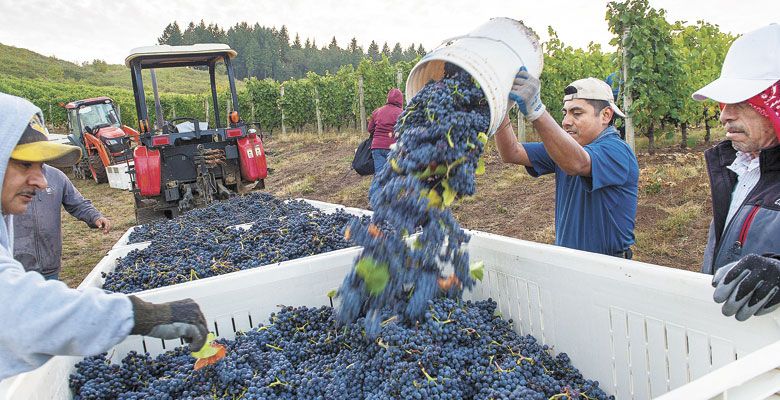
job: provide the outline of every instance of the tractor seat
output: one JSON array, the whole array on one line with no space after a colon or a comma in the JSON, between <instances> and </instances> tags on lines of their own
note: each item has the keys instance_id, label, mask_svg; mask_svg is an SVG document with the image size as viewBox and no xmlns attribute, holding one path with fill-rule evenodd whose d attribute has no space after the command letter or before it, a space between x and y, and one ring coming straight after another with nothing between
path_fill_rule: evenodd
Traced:
<instances>
[{"instance_id":1,"label":"tractor seat","mask_svg":"<svg viewBox=\"0 0 780 400\"><path fill-rule=\"evenodd\" d=\"M191 132L195 131L195 126L193 122L189 121L185 121L183 122L175 125L177 129L178 132ZM200 130L207 130L208 128L208 123L206 122L199 122L199 126Z\"/></svg>"}]
</instances>

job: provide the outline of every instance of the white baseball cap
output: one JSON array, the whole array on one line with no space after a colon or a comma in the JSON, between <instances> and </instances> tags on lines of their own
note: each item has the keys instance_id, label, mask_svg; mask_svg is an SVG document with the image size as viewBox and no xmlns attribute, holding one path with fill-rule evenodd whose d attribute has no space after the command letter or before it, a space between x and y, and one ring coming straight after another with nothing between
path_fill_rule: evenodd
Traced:
<instances>
[{"instance_id":1,"label":"white baseball cap","mask_svg":"<svg viewBox=\"0 0 780 400\"><path fill-rule=\"evenodd\" d=\"M695 92L692 96L695 100L711 99L721 103L734 104L747 100L767 89L780 79L780 25L775 23L745 34L733 42L725 58L719 78Z\"/></svg>"},{"instance_id":2,"label":"white baseball cap","mask_svg":"<svg viewBox=\"0 0 780 400\"><path fill-rule=\"evenodd\" d=\"M621 117L625 118L624 114L617 106L614 102L613 92L609 84L599 79L593 77L589 77L572 82L565 90L564 102L574 99L579 99L600 100L607 101L614 113Z\"/></svg>"}]
</instances>

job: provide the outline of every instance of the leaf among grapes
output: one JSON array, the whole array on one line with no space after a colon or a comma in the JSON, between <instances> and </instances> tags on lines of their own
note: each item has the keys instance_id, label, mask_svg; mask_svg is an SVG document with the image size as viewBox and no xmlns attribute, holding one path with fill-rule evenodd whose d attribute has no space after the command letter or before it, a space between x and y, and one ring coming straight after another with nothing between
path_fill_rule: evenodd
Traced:
<instances>
[{"instance_id":1,"label":"leaf among grapes","mask_svg":"<svg viewBox=\"0 0 780 400\"><path fill-rule=\"evenodd\" d=\"M477 175L481 175L485 173L485 163L484 158L480 157L478 161L477 167L475 170L475 174Z\"/></svg>"},{"instance_id":2,"label":"leaf among grapes","mask_svg":"<svg viewBox=\"0 0 780 400\"><path fill-rule=\"evenodd\" d=\"M483 261L479 261L474 263L470 266L470 274L472 278L478 281L482 281L484 277L484 263Z\"/></svg>"},{"instance_id":3,"label":"leaf among grapes","mask_svg":"<svg viewBox=\"0 0 780 400\"><path fill-rule=\"evenodd\" d=\"M214 343L216 336L212 333L208 333L207 340L203 347L199 350L190 354L197 359L193 368L197 370L216 363L226 356L226 350L224 346L218 343Z\"/></svg>"},{"instance_id":4,"label":"leaf among grapes","mask_svg":"<svg viewBox=\"0 0 780 400\"><path fill-rule=\"evenodd\" d=\"M358 262L356 266L356 273L362 278L365 283L365 285L371 295L375 295L381 293L387 285L389 278L389 267L387 263L377 263L372 257L363 257Z\"/></svg>"},{"instance_id":5,"label":"leaf among grapes","mask_svg":"<svg viewBox=\"0 0 780 400\"><path fill-rule=\"evenodd\" d=\"M443 195L443 205L448 208L454 201L456 197L456 192L452 189L447 180L443 180L441 183L444 188Z\"/></svg>"}]
</instances>

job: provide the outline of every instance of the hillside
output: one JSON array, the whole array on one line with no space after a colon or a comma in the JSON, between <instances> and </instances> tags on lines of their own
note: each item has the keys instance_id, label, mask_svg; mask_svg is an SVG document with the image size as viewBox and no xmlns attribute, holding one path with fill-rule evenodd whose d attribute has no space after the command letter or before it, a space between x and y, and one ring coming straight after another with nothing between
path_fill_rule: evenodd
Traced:
<instances>
[{"instance_id":1,"label":"hillside","mask_svg":"<svg viewBox=\"0 0 780 400\"><path fill-rule=\"evenodd\" d=\"M107 64L100 60L100 55L96 53L94 62L79 65L53 57L48 57L26 49L0 44L0 75L29 79L41 79L55 82L84 84L101 87L114 87L128 90L132 90L129 70L125 65ZM200 94L209 90L209 77L208 72L189 68L177 68L157 70L159 90L167 93ZM220 71L221 76L218 80L218 85L226 87L227 81L223 67ZM150 78L147 70L143 78L148 82ZM238 86L243 88L243 81L238 81Z\"/></svg>"}]
</instances>

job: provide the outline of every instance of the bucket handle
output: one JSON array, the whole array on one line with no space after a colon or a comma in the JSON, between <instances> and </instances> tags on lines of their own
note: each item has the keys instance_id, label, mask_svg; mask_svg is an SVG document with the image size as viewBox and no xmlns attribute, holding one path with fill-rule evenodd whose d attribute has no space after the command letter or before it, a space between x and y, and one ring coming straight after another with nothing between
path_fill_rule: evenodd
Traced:
<instances>
[{"instance_id":1,"label":"bucket handle","mask_svg":"<svg viewBox=\"0 0 780 400\"><path fill-rule=\"evenodd\" d=\"M437 48L440 47L446 43L461 39L469 38L480 39L484 39L492 41L499 43L503 45L512 52L524 66L525 62L521 56L510 46L505 42L501 40L490 37L481 36L463 35L459 35L461 36L456 36L446 39L441 42Z\"/></svg>"}]
</instances>

